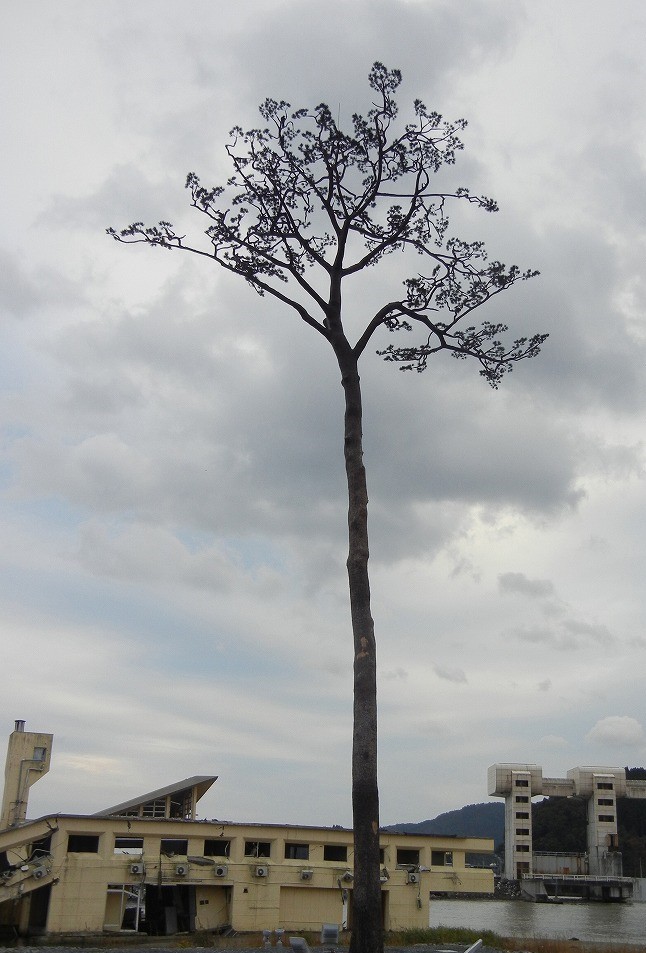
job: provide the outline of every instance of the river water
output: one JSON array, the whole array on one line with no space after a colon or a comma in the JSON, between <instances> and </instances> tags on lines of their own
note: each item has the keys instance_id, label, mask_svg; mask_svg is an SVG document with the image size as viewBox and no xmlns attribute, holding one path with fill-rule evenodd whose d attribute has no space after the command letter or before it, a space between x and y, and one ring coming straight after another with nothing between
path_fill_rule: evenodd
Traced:
<instances>
[{"instance_id":1,"label":"river water","mask_svg":"<svg viewBox=\"0 0 646 953\"><path fill-rule=\"evenodd\" d=\"M593 903L580 901L560 904L536 903L519 900L437 900L430 898L430 926L468 927L477 931L491 930L502 936L529 938L537 937L557 939L569 939L575 937L583 941L638 943L643 945L646 938L646 903Z\"/></svg>"}]
</instances>

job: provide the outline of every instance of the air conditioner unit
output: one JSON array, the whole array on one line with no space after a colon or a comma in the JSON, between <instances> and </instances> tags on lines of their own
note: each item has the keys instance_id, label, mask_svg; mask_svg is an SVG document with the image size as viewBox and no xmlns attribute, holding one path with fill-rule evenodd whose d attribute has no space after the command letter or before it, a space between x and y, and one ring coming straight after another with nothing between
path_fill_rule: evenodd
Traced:
<instances>
[{"instance_id":1,"label":"air conditioner unit","mask_svg":"<svg viewBox=\"0 0 646 953\"><path fill-rule=\"evenodd\" d=\"M255 867L255 876L261 878L268 877L268 867L263 865Z\"/></svg>"},{"instance_id":2,"label":"air conditioner unit","mask_svg":"<svg viewBox=\"0 0 646 953\"><path fill-rule=\"evenodd\" d=\"M46 867L42 866L34 867L33 874L34 879L38 880L43 879L47 875L48 871Z\"/></svg>"},{"instance_id":3,"label":"air conditioner unit","mask_svg":"<svg viewBox=\"0 0 646 953\"><path fill-rule=\"evenodd\" d=\"M303 881L311 881L313 878L313 870L308 869L300 871L300 879Z\"/></svg>"},{"instance_id":4,"label":"air conditioner unit","mask_svg":"<svg viewBox=\"0 0 646 953\"><path fill-rule=\"evenodd\" d=\"M175 868L175 872L177 876L186 876L188 873L188 865L182 864L178 864Z\"/></svg>"},{"instance_id":5,"label":"air conditioner unit","mask_svg":"<svg viewBox=\"0 0 646 953\"><path fill-rule=\"evenodd\" d=\"M228 877L228 865L217 865L215 868L215 877Z\"/></svg>"},{"instance_id":6,"label":"air conditioner unit","mask_svg":"<svg viewBox=\"0 0 646 953\"><path fill-rule=\"evenodd\" d=\"M143 875L145 872L145 867L143 863L130 863L130 873L133 875Z\"/></svg>"},{"instance_id":7,"label":"air conditioner unit","mask_svg":"<svg viewBox=\"0 0 646 953\"><path fill-rule=\"evenodd\" d=\"M409 871L407 875L407 883L412 884L418 884L420 881L420 876L419 872Z\"/></svg>"}]
</instances>

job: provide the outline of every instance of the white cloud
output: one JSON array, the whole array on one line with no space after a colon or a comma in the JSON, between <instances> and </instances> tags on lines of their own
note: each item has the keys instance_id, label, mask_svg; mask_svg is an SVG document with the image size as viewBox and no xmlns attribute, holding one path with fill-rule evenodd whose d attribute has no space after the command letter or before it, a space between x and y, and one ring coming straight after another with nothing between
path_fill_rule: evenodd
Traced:
<instances>
[{"instance_id":1,"label":"white cloud","mask_svg":"<svg viewBox=\"0 0 646 953\"><path fill-rule=\"evenodd\" d=\"M569 748L569 742L563 737L559 735L544 735L539 740L539 744L549 749Z\"/></svg>"},{"instance_id":2,"label":"white cloud","mask_svg":"<svg viewBox=\"0 0 646 953\"><path fill-rule=\"evenodd\" d=\"M628 716L608 716L599 720L586 735L585 739L588 743L605 745L612 744L623 746L632 746L641 744L644 739L644 731L642 725L635 718Z\"/></svg>"}]
</instances>

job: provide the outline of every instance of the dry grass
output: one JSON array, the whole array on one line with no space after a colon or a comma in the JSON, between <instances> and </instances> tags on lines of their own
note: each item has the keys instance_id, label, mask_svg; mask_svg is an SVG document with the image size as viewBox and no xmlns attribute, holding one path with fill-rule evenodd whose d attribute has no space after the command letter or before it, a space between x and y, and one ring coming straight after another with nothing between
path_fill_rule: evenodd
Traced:
<instances>
[{"instance_id":1,"label":"dry grass","mask_svg":"<svg viewBox=\"0 0 646 953\"><path fill-rule=\"evenodd\" d=\"M420 930L408 930L388 934L386 938L386 946L410 946L418 944L433 945L444 945L449 944L467 946L481 938L485 947L516 953L527 951L531 953L635 953L646 952L646 941L642 944L612 943L602 942L598 943L568 939L563 940L539 938L509 938L500 936L490 931L478 931L473 929L441 927Z\"/></svg>"}]
</instances>

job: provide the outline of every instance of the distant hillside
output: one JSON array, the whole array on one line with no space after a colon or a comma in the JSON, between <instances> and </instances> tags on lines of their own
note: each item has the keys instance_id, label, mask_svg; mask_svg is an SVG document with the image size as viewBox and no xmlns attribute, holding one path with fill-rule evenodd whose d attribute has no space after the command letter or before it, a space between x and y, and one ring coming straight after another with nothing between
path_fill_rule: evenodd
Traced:
<instances>
[{"instance_id":1,"label":"distant hillside","mask_svg":"<svg viewBox=\"0 0 646 953\"><path fill-rule=\"evenodd\" d=\"M410 833L481 837L493 838L495 848L504 841L504 805L501 801L467 805L462 808L441 814L435 818L416 823L406 822L388 826L387 830Z\"/></svg>"}]
</instances>

